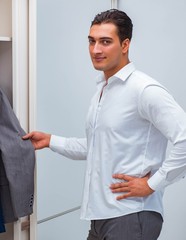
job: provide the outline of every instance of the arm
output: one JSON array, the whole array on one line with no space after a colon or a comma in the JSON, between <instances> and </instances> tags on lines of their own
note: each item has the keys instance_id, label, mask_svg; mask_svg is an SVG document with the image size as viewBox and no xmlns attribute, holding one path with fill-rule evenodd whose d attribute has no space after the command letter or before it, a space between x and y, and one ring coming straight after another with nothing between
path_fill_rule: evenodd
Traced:
<instances>
[{"instance_id":1,"label":"arm","mask_svg":"<svg viewBox=\"0 0 186 240\"><path fill-rule=\"evenodd\" d=\"M152 189L156 190L160 190L173 183L179 179L183 178L186 172L186 114L184 111L173 98L166 90L160 87L155 86L151 86L146 88L141 96L141 104L140 108L142 116L143 117L151 122L172 144L172 148L167 158L163 161L162 165L155 174L151 176L148 180L148 184Z\"/></svg>"},{"instance_id":2,"label":"arm","mask_svg":"<svg viewBox=\"0 0 186 240\"><path fill-rule=\"evenodd\" d=\"M87 156L87 139L85 138L66 138L53 135L51 136L50 145L50 149L68 158L75 160L86 160Z\"/></svg>"},{"instance_id":3,"label":"arm","mask_svg":"<svg viewBox=\"0 0 186 240\"><path fill-rule=\"evenodd\" d=\"M23 136L23 139L30 139L33 145L36 150L41 149L48 147L53 151L58 153L68 158L72 159L85 160L87 155L87 142L86 138L66 138L53 135L41 132L33 131Z\"/></svg>"},{"instance_id":4,"label":"arm","mask_svg":"<svg viewBox=\"0 0 186 240\"><path fill-rule=\"evenodd\" d=\"M165 188L168 185L176 181L184 176L186 172L186 114L166 90L158 86L148 86L143 92L140 100L139 109L141 116L149 121L170 141L173 145L172 149L168 157L164 161L161 166L155 174L151 176L149 175L142 178L136 178L128 176L121 174L114 174L113 177L126 181L119 183L111 185L112 192L126 192L118 197L118 199L121 199L134 196L139 197L147 196L157 190Z\"/></svg>"}]
</instances>

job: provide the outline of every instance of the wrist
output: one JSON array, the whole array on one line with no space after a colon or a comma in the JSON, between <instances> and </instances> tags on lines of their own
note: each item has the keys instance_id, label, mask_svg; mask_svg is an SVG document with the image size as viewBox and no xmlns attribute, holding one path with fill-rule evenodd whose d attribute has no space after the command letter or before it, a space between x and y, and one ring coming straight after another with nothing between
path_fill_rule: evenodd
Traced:
<instances>
[{"instance_id":1,"label":"wrist","mask_svg":"<svg viewBox=\"0 0 186 240\"><path fill-rule=\"evenodd\" d=\"M47 139L46 143L46 147L49 147L50 146L51 134L46 134L46 139Z\"/></svg>"}]
</instances>

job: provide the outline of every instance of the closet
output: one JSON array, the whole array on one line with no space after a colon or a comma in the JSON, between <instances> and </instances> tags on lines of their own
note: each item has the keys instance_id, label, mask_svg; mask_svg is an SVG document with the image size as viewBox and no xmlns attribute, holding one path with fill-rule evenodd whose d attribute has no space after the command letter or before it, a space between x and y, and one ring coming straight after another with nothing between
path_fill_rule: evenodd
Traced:
<instances>
[{"instance_id":1,"label":"closet","mask_svg":"<svg viewBox=\"0 0 186 240\"><path fill-rule=\"evenodd\" d=\"M2 90L6 93L12 105L12 13L11 15L12 7L12 2L9 0L0 0L0 19L1 17L0 26L0 86Z\"/></svg>"},{"instance_id":2,"label":"closet","mask_svg":"<svg viewBox=\"0 0 186 240\"><path fill-rule=\"evenodd\" d=\"M31 65L31 61L29 56L30 46L29 29L31 24L29 24L29 18L31 18L30 9L36 1L22 0L0 0L0 88L4 91L7 96L16 115L22 127L26 132L29 131L30 126L29 117L29 82L30 76L34 75L28 72ZM26 240L30 239L30 217L24 217L13 223L6 224L6 232L0 234L0 240Z\"/></svg>"},{"instance_id":3,"label":"closet","mask_svg":"<svg viewBox=\"0 0 186 240\"><path fill-rule=\"evenodd\" d=\"M0 87L6 94L12 106L12 13L11 15L12 9L12 2L9 0L0 0L0 19L1 17L0 26ZM12 240L13 238L13 223L12 225L11 223L6 225L6 233L1 233L0 238Z\"/></svg>"}]
</instances>

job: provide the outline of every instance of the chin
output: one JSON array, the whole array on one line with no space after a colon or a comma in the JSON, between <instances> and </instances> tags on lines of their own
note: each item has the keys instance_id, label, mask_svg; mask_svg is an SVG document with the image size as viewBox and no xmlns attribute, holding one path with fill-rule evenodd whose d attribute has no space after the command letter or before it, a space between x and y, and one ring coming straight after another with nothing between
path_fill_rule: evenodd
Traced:
<instances>
[{"instance_id":1,"label":"chin","mask_svg":"<svg viewBox=\"0 0 186 240\"><path fill-rule=\"evenodd\" d=\"M94 67L96 70L103 71L104 69L104 68L100 66L94 65Z\"/></svg>"}]
</instances>

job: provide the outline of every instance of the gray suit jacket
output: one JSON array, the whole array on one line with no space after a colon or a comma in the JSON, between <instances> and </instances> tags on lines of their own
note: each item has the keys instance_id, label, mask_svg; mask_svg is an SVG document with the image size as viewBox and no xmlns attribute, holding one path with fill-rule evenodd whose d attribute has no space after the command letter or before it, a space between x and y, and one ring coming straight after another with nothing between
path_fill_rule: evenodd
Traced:
<instances>
[{"instance_id":1,"label":"gray suit jacket","mask_svg":"<svg viewBox=\"0 0 186 240\"><path fill-rule=\"evenodd\" d=\"M32 144L30 140L22 140L22 136L26 134L21 127L17 118L13 111L9 102L6 96L0 88L0 199L3 212L4 218L5 223L12 222L16 220L21 217L30 215L33 211L34 189L34 178L35 156L35 152Z\"/></svg>"}]
</instances>

